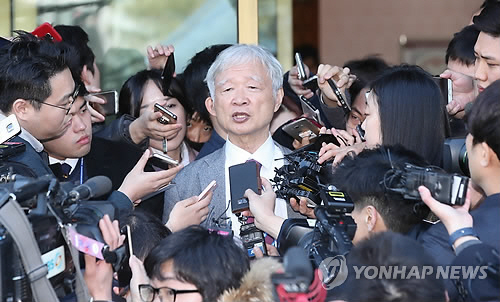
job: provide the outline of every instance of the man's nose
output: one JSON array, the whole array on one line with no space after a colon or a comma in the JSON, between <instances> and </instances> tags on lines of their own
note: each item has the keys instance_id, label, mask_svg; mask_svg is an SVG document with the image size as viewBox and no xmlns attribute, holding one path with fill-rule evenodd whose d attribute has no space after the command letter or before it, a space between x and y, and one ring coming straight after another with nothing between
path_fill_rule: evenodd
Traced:
<instances>
[{"instance_id":1,"label":"man's nose","mask_svg":"<svg viewBox=\"0 0 500 302\"><path fill-rule=\"evenodd\" d=\"M483 81L483 82L487 80L486 66L485 66L484 62L478 62L476 63L475 78L479 81Z\"/></svg>"},{"instance_id":2,"label":"man's nose","mask_svg":"<svg viewBox=\"0 0 500 302\"><path fill-rule=\"evenodd\" d=\"M199 127L191 127L193 128L189 128L188 133L188 139L192 141L193 142L200 142L201 138L201 132Z\"/></svg>"},{"instance_id":3,"label":"man's nose","mask_svg":"<svg viewBox=\"0 0 500 302\"><path fill-rule=\"evenodd\" d=\"M86 125L83 120L82 117L77 114L75 115L74 115L72 120L73 130L76 132L82 131L86 129Z\"/></svg>"},{"instance_id":4,"label":"man's nose","mask_svg":"<svg viewBox=\"0 0 500 302\"><path fill-rule=\"evenodd\" d=\"M235 93L233 97L233 104L238 105L244 105L249 103L249 100L247 92L244 88L240 88L240 89L235 90Z\"/></svg>"}]
</instances>

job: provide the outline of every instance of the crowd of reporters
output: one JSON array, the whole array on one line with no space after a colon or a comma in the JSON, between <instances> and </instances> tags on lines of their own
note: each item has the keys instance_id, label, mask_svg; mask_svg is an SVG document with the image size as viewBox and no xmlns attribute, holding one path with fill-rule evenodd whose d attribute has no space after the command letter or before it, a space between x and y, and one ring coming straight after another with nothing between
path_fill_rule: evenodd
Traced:
<instances>
[{"instance_id":1,"label":"crowd of reporters","mask_svg":"<svg viewBox=\"0 0 500 302\"><path fill-rule=\"evenodd\" d=\"M419 66L409 65L390 66L377 56L349 61L342 67L321 64L304 68L309 78L309 68L317 70L317 88L306 88L296 65L284 74L277 59L263 47L252 45L213 45L196 54L182 74L164 73L173 60L174 46L147 47L150 69L136 72L119 90L119 113L110 121L100 108L104 101L96 96L100 91L100 74L86 34L79 26L54 26L62 41L21 31L14 38L2 41L0 49L0 119L14 115L22 130L8 141L23 145L23 151L1 154L0 175L16 174L34 178L50 175L62 182L82 184L96 175L105 175L112 180L112 191L101 198L116 207L113 217L106 215L99 221L100 237L111 252L129 244L126 263L118 268L91 255L85 254L84 279L94 301L286 301L276 291L272 276L287 270L289 262L281 263L278 256L286 252L280 245L292 220L317 219L311 200L299 194L286 200L275 193L272 183L276 171L288 164L287 157L319 137L334 137L335 143L325 141L314 150L318 165L324 166L326 183L350 197L354 208L349 215L356 224L352 252L345 253L349 275L344 284L328 291L328 299L350 301L500 301L500 108L500 1L486 1L471 22L451 39L446 54L447 68L439 77L451 80L453 95L447 104L433 77ZM418 198L409 196L401 173L410 167L420 167L429 171L451 172L444 155L447 151L445 140L456 136L465 138L470 178L465 202L458 206L437 202L435 188L418 186ZM426 278L388 279L355 279L356 273L351 269L355 266L488 266L487 278L481 279L442 280L433 275ZM246 190L247 209L241 213L232 212L231 167L250 161L257 162L261 178L260 192ZM315 121L323 126L318 133L292 138L284 129L305 113L304 102L316 109ZM258 230L264 232L263 248L255 247L248 251L240 233L245 223L253 223ZM165 108L176 116L173 123L160 122L163 114L154 105ZM205 193L200 194L213 180L217 184ZM154 156L170 160L160 165ZM345 112L344 96L351 110ZM125 226L131 229L126 237Z\"/></svg>"}]
</instances>

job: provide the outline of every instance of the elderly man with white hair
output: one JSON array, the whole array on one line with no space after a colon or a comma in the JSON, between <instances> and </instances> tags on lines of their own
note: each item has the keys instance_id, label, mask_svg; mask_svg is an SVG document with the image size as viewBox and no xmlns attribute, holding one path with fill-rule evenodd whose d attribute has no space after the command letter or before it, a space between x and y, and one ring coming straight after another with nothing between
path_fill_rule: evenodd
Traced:
<instances>
[{"instance_id":1,"label":"elderly man with white hair","mask_svg":"<svg viewBox=\"0 0 500 302\"><path fill-rule=\"evenodd\" d=\"M273 114L279 109L283 97L281 65L273 55L259 46L239 44L232 46L221 52L208 71L206 81L211 95L206 102L208 110L227 131L228 135L224 147L209 155L192 163L181 171L167 188L165 194L164 221L171 219L182 219L186 221L186 225L192 223L191 218L198 217L202 226L210 228L215 227L231 228L237 236L239 233L239 221L231 211L230 198L229 167L250 160L258 161L261 165L260 175L268 179L273 178L275 174L275 168L280 168L284 163L283 156L290 151L278 145L272 138L269 130ZM197 196L212 180L216 180L217 186L214 191L209 206L199 209L195 208ZM275 206L276 215L286 218L292 216L299 217L284 200L278 199ZM171 213L174 205L180 200L186 204L183 211Z\"/></svg>"}]
</instances>

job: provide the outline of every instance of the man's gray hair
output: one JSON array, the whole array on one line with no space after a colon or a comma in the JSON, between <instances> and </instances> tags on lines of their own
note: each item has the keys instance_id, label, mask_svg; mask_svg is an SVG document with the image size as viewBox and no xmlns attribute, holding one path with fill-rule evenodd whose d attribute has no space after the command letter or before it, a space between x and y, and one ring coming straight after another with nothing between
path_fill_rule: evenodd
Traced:
<instances>
[{"instance_id":1,"label":"man's gray hair","mask_svg":"<svg viewBox=\"0 0 500 302\"><path fill-rule=\"evenodd\" d=\"M276 97L278 90L282 87L283 81L283 73L281 65L277 59L268 51L260 46L245 44L236 44L221 52L208 70L205 80L209 89L211 98L214 99L215 93L215 79L218 74L232 66L250 63L260 62L267 70L272 83L273 96Z\"/></svg>"}]
</instances>

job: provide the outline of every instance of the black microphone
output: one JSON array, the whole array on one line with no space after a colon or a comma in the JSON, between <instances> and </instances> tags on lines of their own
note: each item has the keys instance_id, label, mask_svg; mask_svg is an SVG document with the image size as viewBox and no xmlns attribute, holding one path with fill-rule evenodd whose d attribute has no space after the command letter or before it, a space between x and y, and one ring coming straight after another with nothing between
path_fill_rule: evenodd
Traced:
<instances>
[{"instance_id":1,"label":"black microphone","mask_svg":"<svg viewBox=\"0 0 500 302\"><path fill-rule=\"evenodd\" d=\"M73 201L82 200L87 200L91 198L101 196L110 192L112 188L112 182L108 177L104 176L96 176L89 179L84 183L74 188L68 193L69 199Z\"/></svg>"},{"instance_id":2,"label":"black microphone","mask_svg":"<svg viewBox=\"0 0 500 302\"><path fill-rule=\"evenodd\" d=\"M285 272L287 275L294 276L298 279L299 283L303 283L298 287L305 287L305 291L309 287L313 280L314 274L313 268L308 256L306 252L303 248L295 246L297 247L291 247L286 253L283 260L283 265L285 269Z\"/></svg>"},{"instance_id":3,"label":"black microphone","mask_svg":"<svg viewBox=\"0 0 500 302\"><path fill-rule=\"evenodd\" d=\"M292 247L285 253L283 264L285 272L272 274L271 279L272 282L275 286L275 293L280 302L291 301L300 301L323 302L325 301L327 293L321 282L319 273L313 269L312 265L306 252L302 247Z\"/></svg>"}]
</instances>

